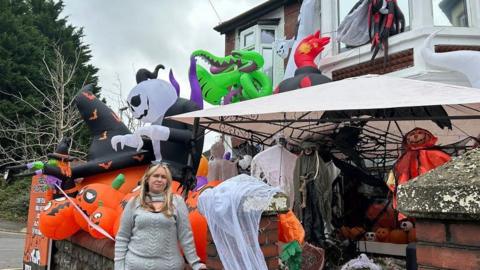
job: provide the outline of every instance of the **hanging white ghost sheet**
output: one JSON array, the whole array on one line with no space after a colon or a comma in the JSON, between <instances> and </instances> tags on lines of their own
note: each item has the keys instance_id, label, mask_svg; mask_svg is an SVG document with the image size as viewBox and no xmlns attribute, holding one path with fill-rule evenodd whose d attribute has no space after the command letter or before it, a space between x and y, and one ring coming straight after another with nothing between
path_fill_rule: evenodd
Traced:
<instances>
[{"instance_id":1,"label":"hanging white ghost sheet","mask_svg":"<svg viewBox=\"0 0 480 270\"><path fill-rule=\"evenodd\" d=\"M275 194L281 191L279 188L272 187L253 177L242 174L225 181L213 189L208 189L202 192L198 199L198 209L202 215L206 217L211 235L217 249L220 250L219 255L225 270L248 269L255 269L259 270L268 269L258 241L259 224L263 210L267 208Z\"/></svg>"}]
</instances>

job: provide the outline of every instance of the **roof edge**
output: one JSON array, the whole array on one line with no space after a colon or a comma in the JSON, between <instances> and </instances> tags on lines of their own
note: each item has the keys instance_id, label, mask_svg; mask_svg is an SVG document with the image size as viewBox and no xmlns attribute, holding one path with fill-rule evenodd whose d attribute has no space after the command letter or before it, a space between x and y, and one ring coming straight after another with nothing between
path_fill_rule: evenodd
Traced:
<instances>
[{"instance_id":1,"label":"roof edge","mask_svg":"<svg viewBox=\"0 0 480 270\"><path fill-rule=\"evenodd\" d=\"M221 23L213 28L213 29L221 34L225 34L233 30L238 27L252 22L258 20L262 16L286 4L293 2L297 2L299 0L270 0L265 2L227 21Z\"/></svg>"}]
</instances>

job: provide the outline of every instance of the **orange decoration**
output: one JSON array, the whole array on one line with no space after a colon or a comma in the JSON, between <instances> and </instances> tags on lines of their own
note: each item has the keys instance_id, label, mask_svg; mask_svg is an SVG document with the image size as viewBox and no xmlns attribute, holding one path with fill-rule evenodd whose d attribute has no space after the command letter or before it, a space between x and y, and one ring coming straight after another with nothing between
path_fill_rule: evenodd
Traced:
<instances>
[{"instance_id":1,"label":"orange decoration","mask_svg":"<svg viewBox=\"0 0 480 270\"><path fill-rule=\"evenodd\" d=\"M340 233L344 238L349 239L351 238L350 229L349 227L343 226L341 227L340 228Z\"/></svg>"},{"instance_id":2,"label":"orange decoration","mask_svg":"<svg viewBox=\"0 0 480 270\"><path fill-rule=\"evenodd\" d=\"M108 170L110 167L112 163L112 161L110 161L106 162L100 163L97 165L105 169L106 170Z\"/></svg>"},{"instance_id":3,"label":"orange decoration","mask_svg":"<svg viewBox=\"0 0 480 270\"><path fill-rule=\"evenodd\" d=\"M91 117L90 115L89 120L96 120L98 117L97 113L97 109L93 109L95 110L93 111Z\"/></svg>"},{"instance_id":4,"label":"orange decoration","mask_svg":"<svg viewBox=\"0 0 480 270\"><path fill-rule=\"evenodd\" d=\"M377 227L394 228L395 226L395 220L393 208L389 205L386 210L381 214L376 223ZM373 221L378 216L380 212L384 209L385 205L380 203L375 203L371 205L370 205L367 211L367 218L371 221Z\"/></svg>"},{"instance_id":5,"label":"orange decoration","mask_svg":"<svg viewBox=\"0 0 480 270\"><path fill-rule=\"evenodd\" d=\"M389 238L389 242L399 244L407 244L408 242L408 233L402 230L398 229L393 229L395 230L390 231Z\"/></svg>"},{"instance_id":6,"label":"orange decoration","mask_svg":"<svg viewBox=\"0 0 480 270\"><path fill-rule=\"evenodd\" d=\"M363 238L364 232L365 234L365 229L362 227L358 227L358 226L350 229L350 234L351 238L349 239L354 240L359 240L362 236Z\"/></svg>"},{"instance_id":7,"label":"orange decoration","mask_svg":"<svg viewBox=\"0 0 480 270\"><path fill-rule=\"evenodd\" d=\"M207 177L208 173L208 159L203 155L202 155L199 163L197 171L196 176L202 176Z\"/></svg>"},{"instance_id":8,"label":"orange decoration","mask_svg":"<svg viewBox=\"0 0 480 270\"><path fill-rule=\"evenodd\" d=\"M95 224L99 226L107 232L108 234L113 235L113 230L114 224L117 218L118 214L114 209L107 207L101 206L94 211L90 216L90 220ZM94 227L89 226L89 234L95 238L102 239L107 237L93 228Z\"/></svg>"},{"instance_id":9,"label":"orange decoration","mask_svg":"<svg viewBox=\"0 0 480 270\"><path fill-rule=\"evenodd\" d=\"M66 238L76 233L80 228L75 221L73 217L73 213L74 209L72 204L64 197L62 197L57 199L49 201L42 211L40 212L39 223L39 228L43 235L54 240L61 240ZM71 199L75 200L74 198Z\"/></svg>"},{"instance_id":10,"label":"orange decoration","mask_svg":"<svg viewBox=\"0 0 480 270\"><path fill-rule=\"evenodd\" d=\"M389 241L389 237L390 231L388 228L378 228L375 233L375 234L377 241L382 242L387 242Z\"/></svg>"},{"instance_id":11,"label":"orange decoration","mask_svg":"<svg viewBox=\"0 0 480 270\"><path fill-rule=\"evenodd\" d=\"M82 188L77 195L78 206L89 216L99 207L99 201L103 201L103 206L113 209L116 209L122 199L124 194L115 189L111 185L101 184L91 184ZM89 232L88 223L78 211L75 211L74 214L75 221L79 224L82 229Z\"/></svg>"},{"instance_id":12,"label":"orange decoration","mask_svg":"<svg viewBox=\"0 0 480 270\"><path fill-rule=\"evenodd\" d=\"M411 242L416 242L416 230L417 229L413 228L409 230L408 233L408 240L409 244Z\"/></svg>"},{"instance_id":13,"label":"orange decoration","mask_svg":"<svg viewBox=\"0 0 480 270\"><path fill-rule=\"evenodd\" d=\"M278 239L283 242L287 243L295 240L302 244L304 243L305 232L300 222L293 212L290 209L287 213L278 215L279 220L278 223Z\"/></svg>"},{"instance_id":14,"label":"orange decoration","mask_svg":"<svg viewBox=\"0 0 480 270\"><path fill-rule=\"evenodd\" d=\"M122 214L118 214L118 211L117 213L117 217L113 225L112 232L112 236L115 237L116 237L116 236L118 232L121 220Z\"/></svg>"}]
</instances>

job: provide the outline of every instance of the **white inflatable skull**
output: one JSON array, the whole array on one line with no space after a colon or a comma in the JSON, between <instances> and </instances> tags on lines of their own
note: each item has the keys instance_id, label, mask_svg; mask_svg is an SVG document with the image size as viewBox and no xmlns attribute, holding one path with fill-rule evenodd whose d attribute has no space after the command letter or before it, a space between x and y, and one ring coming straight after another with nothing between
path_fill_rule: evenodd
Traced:
<instances>
[{"instance_id":1,"label":"white inflatable skull","mask_svg":"<svg viewBox=\"0 0 480 270\"><path fill-rule=\"evenodd\" d=\"M141 82L132 89L127 98L128 104L135 118L145 123L152 123L161 124L161 123L166 112L176 101L178 97L175 88L170 83L163 80L156 79L152 79Z\"/></svg>"},{"instance_id":2,"label":"white inflatable skull","mask_svg":"<svg viewBox=\"0 0 480 270\"><path fill-rule=\"evenodd\" d=\"M155 157L157 161L161 161L162 157L160 149L160 141L165 141L169 139L170 133L170 129L161 125L166 112L177 101L178 97L176 89L167 81L156 79L159 69L164 67L162 65L158 65L153 73L143 69L138 71L136 77L138 83L130 92L127 98L127 102L135 118L145 123L151 123L152 125L138 128L133 134L119 135L112 137L111 142L113 149L117 150L119 142L122 150L125 145L135 148L139 151L143 146L142 135L151 139Z\"/></svg>"}]
</instances>

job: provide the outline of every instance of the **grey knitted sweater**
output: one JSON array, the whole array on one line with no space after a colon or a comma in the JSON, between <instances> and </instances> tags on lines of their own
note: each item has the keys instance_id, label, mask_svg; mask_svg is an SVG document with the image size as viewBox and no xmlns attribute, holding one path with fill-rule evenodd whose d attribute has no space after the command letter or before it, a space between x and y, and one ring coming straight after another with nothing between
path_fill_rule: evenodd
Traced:
<instances>
[{"instance_id":1,"label":"grey knitted sweater","mask_svg":"<svg viewBox=\"0 0 480 270\"><path fill-rule=\"evenodd\" d=\"M184 269L184 260L180 253L179 244L180 244L187 260L194 270L199 269L202 265L195 249L191 227L188 217L188 210L184 201L180 196L174 195L173 201L174 209L174 217L168 218L162 213L156 213L145 210L141 207L138 199L131 200L126 206L121 219L121 223L116 237L115 250L115 270L133 269L138 270L142 269L151 270Z\"/></svg>"}]
</instances>

